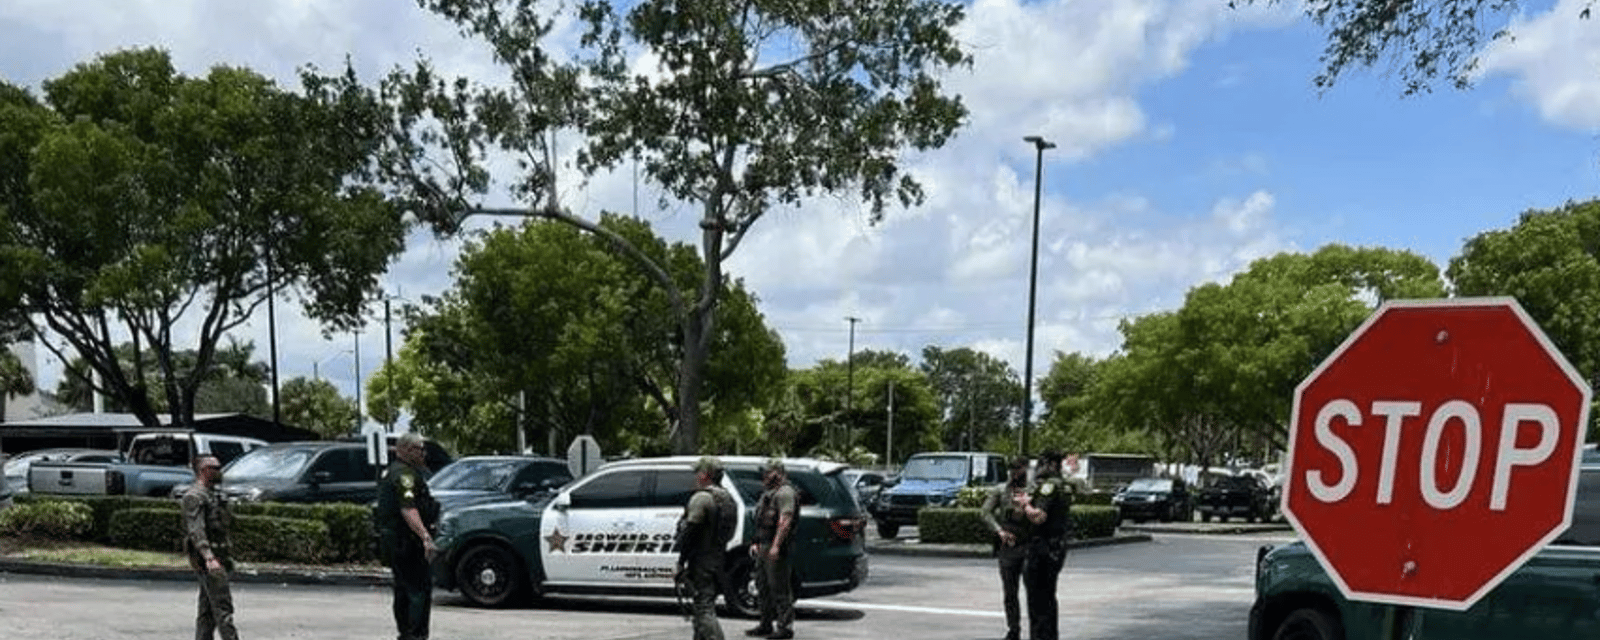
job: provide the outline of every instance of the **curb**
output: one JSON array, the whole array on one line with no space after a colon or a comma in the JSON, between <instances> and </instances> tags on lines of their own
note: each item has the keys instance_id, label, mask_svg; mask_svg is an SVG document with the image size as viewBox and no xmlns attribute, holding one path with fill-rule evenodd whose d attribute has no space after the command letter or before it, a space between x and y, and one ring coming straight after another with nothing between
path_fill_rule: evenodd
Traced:
<instances>
[{"instance_id":1,"label":"curb","mask_svg":"<svg viewBox=\"0 0 1600 640\"><path fill-rule=\"evenodd\" d=\"M890 555L932 557L994 558L992 546L987 544L929 544L907 542L867 544L868 553L874 555ZM1134 533L1104 538L1097 538L1071 541L1067 544L1069 550L1145 542L1151 542L1152 536L1146 533Z\"/></svg>"},{"instance_id":2,"label":"curb","mask_svg":"<svg viewBox=\"0 0 1600 640\"><path fill-rule=\"evenodd\" d=\"M1293 531L1293 527L1287 523L1271 523L1269 524L1207 525L1125 525L1118 528L1122 531L1161 534L1224 535L1267 533Z\"/></svg>"},{"instance_id":3,"label":"curb","mask_svg":"<svg viewBox=\"0 0 1600 640\"><path fill-rule=\"evenodd\" d=\"M174 581L195 581L195 573L190 569L159 568L109 567L6 559L0 559L0 573L8 573L80 578L135 579ZM390 576L385 572L344 573L313 571L237 570L228 577L232 583L285 584L337 586L387 586L391 584Z\"/></svg>"}]
</instances>

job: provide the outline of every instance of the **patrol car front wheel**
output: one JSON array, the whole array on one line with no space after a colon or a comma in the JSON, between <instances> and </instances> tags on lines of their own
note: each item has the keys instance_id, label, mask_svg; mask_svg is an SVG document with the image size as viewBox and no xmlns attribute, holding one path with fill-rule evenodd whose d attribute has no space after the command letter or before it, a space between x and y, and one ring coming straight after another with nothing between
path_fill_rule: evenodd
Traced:
<instances>
[{"instance_id":1,"label":"patrol car front wheel","mask_svg":"<svg viewBox=\"0 0 1600 640\"><path fill-rule=\"evenodd\" d=\"M1319 608L1307 607L1292 611L1277 628L1272 636L1273 640L1344 640L1344 632L1338 618Z\"/></svg>"},{"instance_id":2,"label":"patrol car front wheel","mask_svg":"<svg viewBox=\"0 0 1600 640\"><path fill-rule=\"evenodd\" d=\"M505 548L492 544L480 544L465 551L456 565L456 578L460 591L468 600L480 606L499 607L511 603L523 590L523 578L517 559Z\"/></svg>"},{"instance_id":3,"label":"patrol car front wheel","mask_svg":"<svg viewBox=\"0 0 1600 640\"><path fill-rule=\"evenodd\" d=\"M728 571L723 591L725 603L734 613L747 618L760 618L761 610L754 561L747 558L740 558L733 566L732 570Z\"/></svg>"}]
</instances>

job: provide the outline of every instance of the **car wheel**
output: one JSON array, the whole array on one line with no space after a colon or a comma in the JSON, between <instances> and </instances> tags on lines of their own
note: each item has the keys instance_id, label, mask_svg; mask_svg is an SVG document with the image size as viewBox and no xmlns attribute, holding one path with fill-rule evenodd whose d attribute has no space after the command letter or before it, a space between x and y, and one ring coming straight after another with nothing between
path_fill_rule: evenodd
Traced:
<instances>
[{"instance_id":1,"label":"car wheel","mask_svg":"<svg viewBox=\"0 0 1600 640\"><path fill-rule=\"evenodd\" d=\"M1207 523L1211 522L1212 518L1212 514L1208 512L1201 512L1200 516L1202 521L1203 522Z\"/></svg>"},{"instance_id":2,"label":"car wheel","mask_svg":"<svg viewBox=\"0 0 1600 640\"><path fill-rule=\"evenodd\" d=\"M895 539L898 533L899 525L884 523L877 523L877 530L880 537L887 540Z\"/></svg>"},{"instance_id":3,"label":"car wheel","mask_svg":"<svg viewBox=\"0 0 1600 640\"><path fill-rule=\"evenodd\" d=\"M1319 608L1302 608L1293 611L1278 625L1272 637L1273 640L1344 640L1344 633L1340 621L1334 616Z\"/></svg>"},{"instance_id":4,"label":"car wheel","mask_svg":"<svg viewBox=\"0 0 1600 640\"><path fill-rule=\"evenodd\" d=\"M726 606L737 615L748 618L759 618L761 614L759 591L756 578L754 560L742 556L731 564L732 568L725 575L725 583L722 590Z\"/></svg>"},{"instance_id":5,"label":"car wheel","mask_svg":"<svg viewBox=\"0 0 1600 640\"><path fill-rule=\"evenodd\" d=\"M524 587L524 579L520 563L508 550L496 544L484 543L470 548L462 554L456 565L456 580L462 594L470 601L479 606L498 607L508 604L520 594Z\"/></svg>"}]
</instances>

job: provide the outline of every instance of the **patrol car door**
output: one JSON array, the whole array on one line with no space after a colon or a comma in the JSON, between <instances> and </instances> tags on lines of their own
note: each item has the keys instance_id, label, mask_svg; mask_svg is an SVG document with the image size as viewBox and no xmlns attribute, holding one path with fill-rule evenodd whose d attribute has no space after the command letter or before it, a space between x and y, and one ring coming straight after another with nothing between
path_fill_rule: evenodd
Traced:
<instances>
[{"instance_id":1,"label":"patrol car door","mask_svg":"<svg viewBox=\"0 0 1600 640\"><path fill-rule=\"evenodd\" d=\"M686 467L653 470L647 493L646 505L640 513L637 545L631 549L632 555L618 553L619 561L626 557L632 561L618 565L632 568L613 577L632 584L639 582L670 586L678 555L676 544L677 524L684 513L686 505L697 487L696 474Z\"/></svg>"},{"instance_id":2,"label":"patrol car door","mask_svg":"<svg viewBox=\"0 0 1600 640\"><path fill-rule=\"evenodd\" d=\"M540 553L547 580L553 583L584 584L615 582L607 568L613 566L620 540L637 528L638 515L644 502L644 482L650 472L640 469L620 469L593 475L558 495L546 509L540 523Z\"/></svg>"}]
</instances>

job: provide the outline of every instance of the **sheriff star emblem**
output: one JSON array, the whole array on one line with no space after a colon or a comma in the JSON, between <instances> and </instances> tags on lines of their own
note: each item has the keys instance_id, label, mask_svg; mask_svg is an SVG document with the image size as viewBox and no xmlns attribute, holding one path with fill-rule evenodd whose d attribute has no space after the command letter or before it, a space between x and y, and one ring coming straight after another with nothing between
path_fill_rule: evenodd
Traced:
<instances>
[{"instance_id":1,"label":"sheriff star emblem","mask_svg":"<svg viewBox=\"0 0 1600 640\"><path fill-rule=\"evenodd\" d=\"M543 537L549 544L549 551L560 551L565 553L565 544L569 537L564 535L556 528L550 535Z\"/></svg>"}]
</instances>

